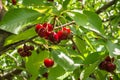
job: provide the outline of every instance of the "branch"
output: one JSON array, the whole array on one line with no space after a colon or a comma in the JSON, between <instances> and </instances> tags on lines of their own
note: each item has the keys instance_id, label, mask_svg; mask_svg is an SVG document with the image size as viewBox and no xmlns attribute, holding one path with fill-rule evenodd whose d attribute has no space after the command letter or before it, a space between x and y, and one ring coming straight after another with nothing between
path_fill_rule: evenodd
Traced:
<instances>
[{"instance_id":1,"label":"branch","mask_svg":"<svg viewBox=\"0 0 120 80\"><path fill-rule=\"evenodd\" d=\"M111 6L117 2L119 0L112 0L112 1L103 6L96 11L97 14L99 14L104 11Z\"/></svg>"},{"instance_id":2,"label":"branch","mask_svg":"<svg viewBox=\"0 0 120 80\"><path fill-rule=\"evenodd\" d=\"M38 36L33 36L33 37L27 40L23 40L12 44L6 46L1 49L0 50L0 56L5 52L11 49L13 49L18 46L31 40L37 37Z\"/></svg>"}]
</instances>

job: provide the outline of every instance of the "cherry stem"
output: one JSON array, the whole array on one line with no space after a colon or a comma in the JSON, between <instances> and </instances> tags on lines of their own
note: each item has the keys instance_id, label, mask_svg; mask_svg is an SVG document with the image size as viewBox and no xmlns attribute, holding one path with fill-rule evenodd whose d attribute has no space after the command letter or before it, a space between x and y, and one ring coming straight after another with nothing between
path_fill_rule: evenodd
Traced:
<instances>
[{"instance_id":1,"label":"cherry stem","mask_svg":"<svg viewBox=\"0 0 120 80\"><path fill-rule=\"evenodd\" d=\"M71 21L71 22L64 24L60 26L57 26L55 29L61 28L67 26L74 24L75 24L75 21Z\"/></svg>"}]
</instances>

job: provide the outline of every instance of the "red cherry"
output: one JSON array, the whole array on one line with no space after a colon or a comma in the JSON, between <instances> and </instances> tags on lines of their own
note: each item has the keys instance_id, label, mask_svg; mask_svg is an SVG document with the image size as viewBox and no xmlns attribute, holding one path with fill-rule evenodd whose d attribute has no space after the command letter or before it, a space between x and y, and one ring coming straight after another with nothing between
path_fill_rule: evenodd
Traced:
<instances>
[{"instance_id":1,"label":"red cherry","mask_svg":"<svg viewBox=\"0 0 120 80\"><path fill-rule=\"evenodd\" d=\"M48 73L47 72L41 75L44 76L42 77L48 78Z\"/></svg>"},{"instance_id":2,"label":"red cherry","mask_svg":"<svg viewBox=\"0 0 120 80\"><path fill-rule=\"evenodd\" d=\"M105 61L111 62L111 60L110 56L107 56L105 59Z\"/></svg>"},{"instance_id":3,"label":"red cherry","mask_svg":"<svg viewBox=\"0 0 120 80\"><path fill-rule=\"evenodd\" d=\"M35 30L37 34L42 27L43 27L42 24L38 24L35 26Z\"/></svg>"},{"instance_id":4,"label":"red cherry","mask_svg":"<svg viewBox=\"0 0 120 80\"><path fill-rule=\"evenodd\" d=\"M49 31L52 31L53 29L53 25L49 23L44 23L43 26L45 28Z\"/></svg>"},{"instance_id":5,"label":"red cherry","mask_svg":"<svg viewBox=\"0 0 120 80\"><path fill-rule=\"evenodd\" d=\"M63 32L62 30L61 30L57 32L58 37L62 40Z\"/></svg>"},{"instance_id":6,"label":"red cherry","mask_svg":"<svg viewBox=\"0 0 120 80\"><path fill-rule=\"evenodd\" d=\"M51 59L48 58L44 59L44 65L48 68L53 66L54 65L54 61Z\"/></svg>"},{"instance_id":7,"label":"red cherry","mask_svg":"<svg viewBox=\"0 0 120 80\"><path fill-rule=\"evenodd\" d=\"M106 66L106 71L111 72L112 72L116 69L116 65L114 63L108 62Z\"/></svg>"},{"instance_id":8,"label":"red cherry","mask_svg":"<svg viewBox=\"0 0 120 80\"><path fill-rule=\"evenodd\" d=\"M46 28L41 28L38 33L39 36L43 38L44 37L46 37L47 33L48 32L44 29Z\"/></svg>"},{"instance_id":9,"label":"red cherry","mask_svg":"<svg viewBox=\"0 0 120 80\"><path fill-rule=\"evenodd\" d=\"M71 30L68 28L64 27L62 28L64 32L65 30L67 34L70 34Z\"/></svg>"},{"instance_id":10,"label":"red cherry","mask_svg":"<svg viewBox=\"0 0 120 80\"><path fill-rule=\"evenodd\" d=\"M12 4L15 5L16 5L17 1L16 0L12 0Z\"/></svg>"},{"instance_id":11,"label":"red cherry","mask_svg":"<svg viewBox=\"0 0 120 80\"><path fill-rule=\"evenodd\" d=\"M113 80L113 79L110 75L109 80Z\"/></svg>"},{"instance_id":12,"label":"red cherry","mask_svg":"<svg viewBox=\"0 0 120 80\"><path fill-rule=\"evenodd\" d=\"M30 45L29 48L30 50L34 50L34 46Z\"/></svg>"},{"instance_id":13,"label":"red cherry","mask_svg":"<svg viewBox=\"0 0 120 80\"><path fill-rule=\"evenodd\" d=\"M107 61L103 61L99 64L98 68L99 66L99 69L103 70L107 69L106 68Z\"/></svg>"},{"instance_id":14,"label":"red cherry","mask_svg":"<svg viewBox=\"0 0 120 80\"><path fill-rule=\"evenodd\" d=\"M23 48L18 48L17 52L19 53L23 51Z\"/></svg>"}]
</instances>

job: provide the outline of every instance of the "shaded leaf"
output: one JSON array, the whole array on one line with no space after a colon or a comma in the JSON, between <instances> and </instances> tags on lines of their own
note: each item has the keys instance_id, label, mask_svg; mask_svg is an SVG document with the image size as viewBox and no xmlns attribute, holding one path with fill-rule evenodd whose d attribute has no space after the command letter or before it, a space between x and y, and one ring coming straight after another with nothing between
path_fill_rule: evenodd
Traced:
<instances>
[{"instance_id":1,"label":"shaded leaf","mask_svg":"<svg viewBox=\"0 0 120 80\"><path fill-rule=\"evenodd\" d=\"M5 41L5 45L4 43L5 46L19 41L31 38L36 35L35 29L34 28L30 28L32 29L29 29L23 33L21 33L17 35L12 35L8 37Z\"/></svg>"}]
</instances>

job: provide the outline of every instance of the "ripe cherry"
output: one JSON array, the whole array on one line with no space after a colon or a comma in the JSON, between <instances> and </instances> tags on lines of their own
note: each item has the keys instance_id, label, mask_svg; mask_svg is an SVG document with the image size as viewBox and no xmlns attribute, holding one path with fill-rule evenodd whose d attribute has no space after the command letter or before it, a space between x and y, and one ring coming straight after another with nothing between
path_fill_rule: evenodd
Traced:
<instances>
[{"instance_id":1,"label":"ripe cherry","mask_svg":"<svg viewBox=\"0 0 120 80\"><path fill-rule=\"evenodd\" d=\"M44 59L44 65L48 68L53 66L54 65L54 61L51 59L48 58Z\"/></svg>"},{"instance_id":2,"label":"ripe cherry","mask_svg":"<svg viewBox=\"0 0 120 80\"><path fill-rule=\"evenodd\" d=\"M19 53L23 51L23 48L18 48L17 52Z\"/></svg>"},{"instance_id":3,"label":"ripe cherry","mask_svg":"<svg viewBox=\"0 0 120 80\"><path fill-rule=\"evenodd\" d=\"M106 66L107 62L106 61L102 61L99 65L99 67L98 65L99 69L104 70L106 70Z\"/></svg>"},{"instance_id":4,"label":"ripe cherry","mask_svg":"<svg viewBox=\"0 0 120 80\"><path fill-rule=\"evenodd\" d=\"M12 4L15 5L16 5L17 1L16 0L12 0Z\"/></svg>"},{"instance_id":5,"label":"ripe cherry","mask_svg":"<svg viewBox=\"0 0 120 80\"><path fill-rule=\"evenodd\" d=\"M49 23L44 23L43 26L45 28L49 31L52 31L53 29L53 25Z\"/></svg>"},{"instance_id":6,"label":"ripe cherry","mask_svg":"<svg viewBox=\"0 0 120 80\"><path fill-rule=\"evenodd\" d=\"M48 78L48 73L47 72L41 75L44 76L42 77Z\"/></svg>"},{"instance_id":7,"label":"ripe cherry","mask_svg":"<svg viewBox=\"0 0 120 80\"><path fill-rule=\"evenodd\" d=\"M107 66L106 71L111 72L112 72L116 69L116 65L113 63L109 62L108 64L107 62L106 68Z\"/></svg>"},{"instance_id":8,"label":"ripe cherry","mask_svg":"<svg viewBox=\"0 0 120 80\"><path fill-rule=\"evenodd\" d=\"M110 56L107 56L105 59L105 61L111 62L111 60Z\"/></svg>"},{"instance_id":9,"label":"ripe cherry","mask_svg":"<svg viewBox=\"0 0 120 80\"><path fill-rule=\"evenodd\" d=\"M37 34L42 27L43 27L42 24L38 24L35 26L35 30Z\"/></svg>"}]
</instances>

